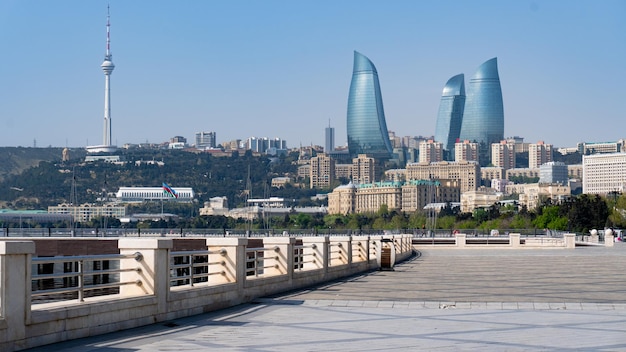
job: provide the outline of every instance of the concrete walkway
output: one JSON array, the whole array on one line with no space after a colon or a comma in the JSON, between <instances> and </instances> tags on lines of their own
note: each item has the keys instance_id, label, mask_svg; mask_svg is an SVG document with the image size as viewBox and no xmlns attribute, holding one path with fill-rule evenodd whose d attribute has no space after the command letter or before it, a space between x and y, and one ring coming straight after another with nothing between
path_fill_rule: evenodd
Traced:
<instances>
[{"instance_id":1,"label":"concrete walkway","mask_svg":"<svg viewBox=\"0 0 626 352\"><path fill-rule=\"evenodd\" d=\"M626 351L626 245L620 244L613 248L578 248L574 250L460 250L420 249L420 256L397 266L394 271L379 271L335 282L316 288L263 299L226 310L101 336L46 346L31 351L348 351L386 351L395 349L431 351Z\"/></svg>"}]
</instances>

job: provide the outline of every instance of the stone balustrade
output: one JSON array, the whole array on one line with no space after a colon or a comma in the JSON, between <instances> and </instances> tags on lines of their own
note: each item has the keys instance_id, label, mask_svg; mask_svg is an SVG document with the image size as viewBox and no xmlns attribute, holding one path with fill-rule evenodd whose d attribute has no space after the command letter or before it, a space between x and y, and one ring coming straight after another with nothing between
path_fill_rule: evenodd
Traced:
<instances>
[{"instance_id":1,"label":"stone balustrade","mask_svg":"<svg viewBox=\"0 0 626 352\"><path fill-rule=\"evenodd\" d=\"M439 238L435 237L425 238L415 238L412 243L418 250L420 247L453 248L510 248L514 249L527 248L563 248L574 249L576 245L576 234L565 234L561 237L524 237L523 239L519 233L513 233L503 236L475 237L470 237L463 233L458 233L451 237L447 237ZM612 247L612 238L610 243L605 244Z\"/></svg>"},{"instance_id":2,"label":"stone balustrade","mask_svg":"<svg viewBox=\"0 0 626 352\"><path fill-rule=\"evenodd\" d=\"M119 261L119 282L137 282L131 285L121 285L116 293L102 296L86 297L82 300L69 300L32 304L32 258L35 252L35 242L26 240L0 240L0 351L14 351L62 341L96 335L203 313L248 302L260 297L305 287L377 269L384 251L391 252L395 263L406 259L413 254L412 235L386 235L382 236L352 236L270 237L262 238L262 247L258 247L259 240L239 237L207 238L205 252L187 256L207 258L204 262L193 262L179 271L187 276L177 278L178 272L174 267L173 238L120 238L118 242L119 254L124 254ZM141 261L133 259L131 254L141 253ZM193 273L197 270L200 274L194 280ZM190 284L172 285L172 281Z\"/></svg>"}]
</instances>

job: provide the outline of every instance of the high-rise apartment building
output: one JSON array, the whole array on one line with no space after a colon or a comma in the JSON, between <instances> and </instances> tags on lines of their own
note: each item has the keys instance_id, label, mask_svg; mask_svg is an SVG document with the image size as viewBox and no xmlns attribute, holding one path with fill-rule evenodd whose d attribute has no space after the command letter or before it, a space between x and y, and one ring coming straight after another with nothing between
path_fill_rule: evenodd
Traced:
<instances>
[{"instance_id":1,"label":"high-rise apartment building","mask_svg":"<svg viewBox=\"0 0 626 352\"><path fill-rule=\"evenodd\" d=\"M406 165L406 180L439 180L446 179L459 180L461 193L476 189L480 183L481 175L480 167L478 163L465 161L457 162L450 162L444 161L435 163L411 163Z\"/></svg>"},{"instance_id":2,"label":"high-rise apartment building","mask_svg":"<svg viewBox=\"0 0 626 352\"><path fill-rule=\"evenodd\" d=\"M497 57L487 61L480 66L475 74L469 81L466 100L462 122L460 135L460 139L474 141L488 149L484 152L488 153L492 143L497 143L504 139L504 115L502 94L497 65ZM480 163L482 164L488 160L482 160L488 155L483 155L483 150L480 150L479 155L482 155Z\"/></svg>"},{"instance_id":3,"label":"high-rise apartment building","mask_svg":"<svg viewBox=\"0 0 626 352\"><path fill-rule=\"evenodd\" d=\"M540 178L539 183L545 183L567 185L569 180L568 171L568 166L561 162L547 162L539 166L540 172Z\"/></svg>"},{"instance_id":4,"label":"high-rise apartment building","mask_svg":"<svg viewBox=\"0 0 626 352\"><path fill-rule=\"evenodd\" d=\"M348 147L350 155L354 157L360 154L367 154L375 158L387 159L391 157L392 148L389 139L384 112L381 90L380 89L377 70L371 61L365 56L355 51L353 71L348 100L347 119L347 127Z\"/></svg>"},{"instance_id":5,"label":"high-rise apartment building","mask_svg":"<svg viewBox=\"0 0 626 352\"><path fill-rule=\"evenodd\" d=\"M444 153L445 160L451 160L454 155L454 150L455 144L460 137L460 133L466 97L465 95L464 78L464 74L459 74L449 79L443 90L436 123L435 136L435 141L443 143Z\"/></svg>"},{"instance_id":6,"label":"high-rise apartment building","mask_svg":"<svg viewBox=\"0 0 626 352\"><path fill-rule=\"evenodd\" d=\"M327 189L331 187L333 182L335 178L334 161L331 157L326 154L320 154L310 159L310 175L309 173L310 181L310 188L316 188Z\"/></svg>"},{"instance_id":7,"label":"high-rise apartment building","mask_svg":"<svg viewBox=\"0 0 626 352\"><path fill-rule=\"evenodd\" d=\"M443 157L444 149L443 143L439 142L436 142L432 140L427 140L429 141L424 141L420 143L419 148L419 162L436 162L443 161Z\"/></svg>"},{"instance_id":8,"label":"high-rise apartment building","mask_svg":"<svg viewBox=\"0 0 626 352\"><path fill-rule=\"evenodd\" d=\"M596 194L605 195L614 192L618 192L623 193L626 189L626 153L610 153L606 154L602 153L601 154L583 155L583 193L588 194Z\"/></svg>"},{"instance_id":9,"label":"high-rise apartment building","mask_svg":"<svg viewBox=\"0 0 626 352\"><path fill-rule=\"evenodd\" d=\"M195 147L198 149L207 149L214 148L217 146L216 141L216 132L197 132L195 135Z\"/></svg>"},{"instance_id":10,"label":"high-rise apartment building","mask_svg":"<svg viewBox=\"0 0 626 352\"><path fill-rule=\"evenodd\" d=\"M539 168L542 164L547 163L552 161L553 148L552 144L546 144L542 141L540 141L535 144L529 144L528 149L528 154L529 168Z\"/></svg>"},{"instance_id":11,"label":"high-rise apartment building","mask_svg":"<svg viewBox=\"0 0 626 352\"><path fill-rule=\"evenodd\" d=\"M358 184L367 184L375 182L376 172L376 161L374 158L370 157L365 154L359 154L358 157L353 159L352 168L352 182Z\"/></svg>"},{"instance_id":12,"label":"high-rise apartment building","mask_svg":"<svg viewBox=\"0 0 626 352\"><path fill-rule=\"evenodd\" d=\"M505 170L515 168L516 164L515 153L515 143L510 142L503 139L500 143L495 143L491 144L491 163L497 167L501 167Z\"/></svg>"},{"instance_id":13,"label":"high-rise apartment building","mask_svg":"<svg viewBox=\"0 0 626 352\"><path fill-rule=\"evenodd\" d=\"M329 126L325 128L325 147L324 152L328 153L332 152L335 148L335 129L329 125Z\"/></svg>"},{"instance_id":14,"label":"high-rise apartment building","mask_svg":"<svg viewBox=\"0 0 626 352\"><path fill-rule=\"evenodd\" d=\"M455 143L455 161L459 162L460 161L474 161L478 162L478 143L471 142L468 140L464 140L463 142Z\"/></svg>"}]
</instances>

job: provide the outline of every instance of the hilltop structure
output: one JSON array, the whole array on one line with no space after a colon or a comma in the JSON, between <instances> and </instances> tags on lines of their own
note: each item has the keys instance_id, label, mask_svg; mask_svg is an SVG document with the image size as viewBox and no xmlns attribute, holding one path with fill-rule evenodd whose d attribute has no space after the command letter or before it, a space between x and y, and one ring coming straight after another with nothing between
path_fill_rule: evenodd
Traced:
<instances>
[{"instance_id":1,"label":"hilltop structure","mask_svg":"<svg viewBox=\"0 0 626 352\"><path fill-rule=\"evenodd\" d=\"M108 153L115 152L118 148L111 143L112 137L111 108L110 101L110 77L115 67L112 61L112 56L110 48L110 18L109 7L107 7L107 18L106 31L107 35L106 42L106 51L104 61L101 65L101 67L105 75L105 88L104 111L103 145L89 146L87 148L88 153Z\"/></svg>"}]
</instances>

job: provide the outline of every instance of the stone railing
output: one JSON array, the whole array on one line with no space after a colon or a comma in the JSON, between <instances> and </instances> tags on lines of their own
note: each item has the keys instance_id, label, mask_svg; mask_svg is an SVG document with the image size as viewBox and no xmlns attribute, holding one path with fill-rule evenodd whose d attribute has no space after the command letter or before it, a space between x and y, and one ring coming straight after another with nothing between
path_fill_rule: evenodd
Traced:
<instances>
[{"instance_id":1,"label":"stone railing","mask_svg":"<svg viewBox=\"0 0 626 352\"><path fill-rule=\"evenodd\" d=\"M107 269L107 287L115 287L111 292L96 296L82 296L33 302L33 289L40 278L32 274L45 259L32 260L36 251L35 242L23 240L0 240L0 351L12 351L116 331L216 310L248 302L260 297L305 287L380 268L383 256L393 258L392 262L383 265L390 266L411 256L413 252L412 235L386 235L382 236L333 236L244 238L240 237L207 238L205 250L173 252L173 238L122 238L118 240L119 255L115 257L115 268ZM50 257L49 262L73 263L81 260L80 284L87 285L82 276L95 275L93 271L82 268L82 261L90 259L82 256L78 259ZM50 275L46 280L60 280L73 274ZM80 286L78 292L86 288Z\"/></svg>"},{"instance_id":2,"label":"stone railing","mask_svg":"<svg viewBox=\"0 0 626 352\"><path fill-rule=\"evenodd\" d=\"M413 245L417 248L423 247L438 248L518 248L543 248L547 247L556 248L568 248L572 249L576 247L575 234L565 234L561 237L523 237L517 233L512 233L508 235L500 236L478 237L468 236L462 233L449 237L413 238Z\"/></svg>"}]
</instances>

